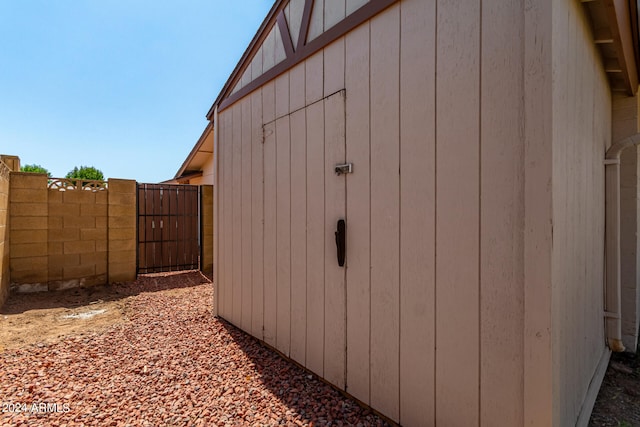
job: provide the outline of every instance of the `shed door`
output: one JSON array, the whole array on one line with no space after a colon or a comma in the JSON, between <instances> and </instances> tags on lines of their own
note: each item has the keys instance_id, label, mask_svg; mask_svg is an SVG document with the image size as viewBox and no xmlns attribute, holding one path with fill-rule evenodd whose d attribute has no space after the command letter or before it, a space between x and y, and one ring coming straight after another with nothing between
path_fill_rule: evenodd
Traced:
<instances>
[{"instance_id":1,"label":"shed door","mask_svg":"<svg viewBox=\"0 0 640 427\"><path fill-rule=\"evenodd\" d=\"M292 113L280 117L264 125L264 251L265 274L264 339L284 353L332 383L344 389L346 372L346 268L339 266L335 231L339 220L346 220L346 176L335 172L336 165L345 164L345 92L340 91Z\"/></svg>"}]
</instances>

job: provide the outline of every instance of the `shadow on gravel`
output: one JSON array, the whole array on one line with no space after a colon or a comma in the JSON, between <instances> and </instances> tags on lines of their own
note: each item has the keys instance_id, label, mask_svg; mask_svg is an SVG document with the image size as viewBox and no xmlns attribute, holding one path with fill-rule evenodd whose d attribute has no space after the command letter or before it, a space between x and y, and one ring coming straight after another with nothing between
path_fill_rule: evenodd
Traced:
<instances>
[{"instance_id":1,"label":"shadow on gravel","mask_svg":"<svg viewBox=\"0 0 640 427\"><path fill-rule=\"evenodd\" d=\"M145 292L152 292L191 287L204 283L211 283L209 279L196 269L191 271L181 272L160 273L141 275L133 282L116 283L109 285L103 285L84 288L75 288L59 291L28 293L12 293L0 310L0 315L20 314L26 311L59 308L74 308L86 306L98 302L106 302L119 300Z\"/></svg>"},{"instance_id":2,"label":"shadow on gravel","mask_svg":"<svg viewBox=\"0 0 640 427\"><path fill-rule=\"evenodd\" d=\"M362 406L358 403L294 362L287 359L278 352L257 339L237 328L223 319L217 318L229 334L252 362L263 384L283 403L306 421L318 425L358 425L389 426L393 425L375 414L369 408Z\"/></svg>"}]
</instances>

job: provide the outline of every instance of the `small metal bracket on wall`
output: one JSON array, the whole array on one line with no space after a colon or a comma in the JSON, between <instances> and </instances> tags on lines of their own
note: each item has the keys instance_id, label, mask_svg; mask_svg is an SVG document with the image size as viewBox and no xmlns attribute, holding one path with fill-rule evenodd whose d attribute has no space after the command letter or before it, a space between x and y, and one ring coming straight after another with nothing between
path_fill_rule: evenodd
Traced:
<instances>
[{"instance_id":1,"label":"small metal bracket on wall","mask_svg":"<svg viewBox=\"0 0 640 427\"><path fill-rule=\"evenodd\" d=\"M351 163L346 163L344 164L340 164L336 165L334 170L337 175L347 174L348 173L352 173L353 171L353 164Z\"/></svg>"}]
</instances>

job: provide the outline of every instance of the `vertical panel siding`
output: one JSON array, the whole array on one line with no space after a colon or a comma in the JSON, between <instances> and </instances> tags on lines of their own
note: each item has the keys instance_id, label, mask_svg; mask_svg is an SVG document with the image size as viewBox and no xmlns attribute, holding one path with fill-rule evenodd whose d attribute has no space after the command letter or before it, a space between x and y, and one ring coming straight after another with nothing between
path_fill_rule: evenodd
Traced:
<instances>
[{"instance_id":1,"label":"vertical panel siding","mask_svg":"<svg viewBox=\"0 0 640 427\"><path fill-rule=\"evenodd\" d=\"M306 106L322 99L323 95L323 51L321 51L308 58L305 62L305 71L306 79L305 86Z\"/></svg>"},{"instance_id":2,"label":"vertical panel siding","mask_svg":"<svg viewBox=\"0 0 640 427\"><path fill-rule=\"evenodd\" d=\"M361 7L369 1L370 0L346 0L346 14L348 15L352 13Z\"/></svg>"},{"instance_id":3,"label":"vertical panel siding","mask_svg":"<svg viewBox=\"0 0 640 427\"><path fill-rule=\"evenodd\" d=\"M324 371L324 322L325 304L324 297L325 293L324 270L325 263L324 256L325 229L324 210L324 177L325 171L324 148L324 112L323 103L319 102L311 105L306 109L307 141L307 156L306 160L307 182L307 234L307 330L306 367L323 377Z\"/></svg>"},{"instance_id":4,"label":"vertical panel siding","mask_svg":"<svg viewBox=\"0 0 640 427\"><path fill-rule=\"evenodd\" d=\"M301 364L306 365L307 299L307 217L306 138L306 112L301 109L292 114L290 119L291 149L291 281L291 358Z\"/></svg>"},{"instance_id":5,"label":"vertical panel siding","mask_svg":"<svg viewBox=\"0 0 640 427\"><path fill-rule=\"evenodd\" d=\"M305 63L300 63L289 71L289 80L290 88L289 92L290 98L290 111L296 111L303 108L305 105Z\"/></svg>"},{"instance_id":6,"label":"vertical panel siding","mask_svg":"<svg viewBox=\"0 0 640 427\"><path fill-rule=\"evenodd\" d=\"M345 79L345 46L344 39L340 39L325 48L324 53L324 71L323 75L324 81L324 97L326 97L345 88Z\"/></svg>"},{"instance_id":7,"label":"vertical panel siding","mask_svg":"<svg viewBox=\"0 0 640 427\"><path fill-rule=\"evenodd\" d=\"M214 293L216 313L218 316L225 317L224 295L228 286L226 280L225 272L226 268L225 255L225 223L226 205L224 204L227 185L225 183L226 158L225 154L227 147L227 143L220 143L226 141L224 132L225 126L224 114L218 114L216 121L215 128L216 136L214 141L216 158L216 165L214 186L214 205L216 229L214 231L214 247L217 249L214 255L215 295Z\"/></svg>"},{"instance_id":8,"label":"vertical panel siding","mask_svg":"<svg viewBox=\"0 0 640 427\"><path fill-rule=\"evenodd\" d=\"M263 340L263 314L264 294L263 245L264 228L263 219L263 164L262 91L257 89L251 96L252 159L252 203L251 208L252 228L252 310L252 335Z\"/></svg>"},{"instance_id":9,"label":"vertical panel siding","mask_svg":"<svg viewBox=\"0 0 640 427\"><path fill-rule=\"evenodd\" d=\"M263 115L263 122L270 125L264 125L263 132L264 143L263 150L263 189L264 233L263 247L264 289L263 315L264 321L263 332L264 340L271 345L275 346L276 319L276 249L275 186L275 123L270 123L275 120L275 85L273 81L262 87Z\"/></svg>"},{"instance_id":10,"label":"vertical panel siding","mask_svg":"<svg viewBox=\"0 0 640 427\"><path fill-rule=\"evenodd\" d=\"M264 340L275 348L276 344L277 320L277 224L276 199L277 195L276 182L277 166L276 161L276 126L275 121L264 125L264 225L265 229L264 234Z\"/></svg>"},{"instance_id":11,"label":"vertical panel siding","mask_svg":"<svg viewBox=\"0 0 640 427\"><path fill-rule=\"evenodd\" d=\"M291 209L290 176L291 163L290 154L290 117L286 115L276 121L276 241L277 317L276 347L285 355L289 355L290 349L291 309L291 235ZM276 99L281 95L277 92ZM288 100L288 90L286 94Z\"/></svg>"},{"instance_id":12,"label":"vertical panel siding","mask_svg":"<svg viewBox=\"0 0 640 427\"><path fill-rule=\"evenodd\" d=\"M241 169L242 173L241 184L241 219L242 223L241 232L241 248L242 256L241 265L242 275L241 280L242 284L241 299L241 324L243 330L250 333L252 329L252 218L251 220L252 211L251 207L252 201L252 146L251 97L246 97L240 102L241 108L242 126Z\"/></svg>"},{"instance_id":13,"label":"vertical panel siding","mask_svg":"<svg viewBox=\"0 0 640 427\"><path fill-rule=\"evenodd\" d=\"M225 198L224 202L225 222L225 242L223 255L225 258L225 282L227 285L224 291L224 305L225 309L223 315L227 320L233 320L233 314L232 310L233 304L233 248L232 244L233 240L233 211L232 207L233 183L233 177L232 173L233 165L233 152L232 139L233 131L232 127L233 119L233 110L229 109L223 115L226 146L224 150L225 154L225 168L224 172Z\"/></svg>"},{"instance_id":14,"label":"vertical panel siding","mask_svg":"<svg viewBox=\"0 0 640 427\"><path fill-rule=\"evenodd\" d=\"M277 119L285 115L289 114L289 74L288 72L279 76L275 81L275 91L276 109L275 113Z\"/></svg>"},{"instance_id":15,"label":"vertical panel siding","mask_svg":"<svg viewBox=\"0 0 640 427\"><path fill-rule=\"evenodd\" d=\"M241 203L242 187L242 149L242 118L241 103L237 103L232 108L232 184L232 210L233 214L232 221L232 244L231 248L232 258L232 319L235 324L241 326L242 294L242 241L241 237L242 227L242 207Z\"/></svg>"},{"instance_id":16,"label":"vertical panel siding","mask_svg":"<svg viewBox=\"0 0 640 427\"><path fill-rule=\"evenodd\" d=\"M552 127L553 115L549 107L552 102L551 86L552 72L551 68L552 40L551 31L552 4L542 3L537 7L524 9L524 70L536 70L525 74L524 85L524 116L525 159L524 166L525 180L524 197L525 201L524 248L524 425L552 425L552 403L554 399L551 382L551 323L549 317L551 310L551 261L552 235L552 208L550 183L552 178Z\"/></svg>"},{"instance_id":17,"label":"vertical panel siding","mask_svg":"<svg viewBox=\"0 0 640 427\"><path fill-rule=\"evenodd\" d=\"M403 0L252 94L250 118L243 105L238 118L235 105L220 114L220 252L220 315L246 329L245 304L251 305L251 330L256 335L386 415L406 425L521 425L538 421L552 400L567 410L555 420L561 425L572 423L603 345L601 307L603 237L603 145L608 144L610 98L605 78L591 44L579 4L556 4L553 133L546 127L551 125L551 90L545 92L547 79L545 24L552 14L546 9L525 10L522 2L485 1L481 9L478 1L434 2ZM551 233L548 166L553 168L554 236L553 275L554 293L555 389L552 397L548 385L545 311L552 298L546 292ZM346 88L345 160L354 163L354 173L338 179L332 171L335 137L340 109L322 98ZM337 269L333 234L340 209L347 211L347 270ZM245 286L245 263L251 266L251 293L234 294L238 281ZM320 11L315 25L324 26L324 1L314 2ZM347 0L345 14L364 2ZM240 241L240 270L235 263L236 241ZM241 141L242 162L237 163L236 141ZM246 149L246 131L251 130L251 149ZM339 181L346 181L346 196L341 194ZM242 307L240 319L235 315L238 302ZM250 222L244 216L250 204Z\"/></svg>"},{"instance_id":18,"label":"vertical panel siding","mask_svg":"<svg viewBox=\"0 0 640 427\"><path fill-rule=\"evenodd\" d=\"M345 83L347 88L346 101L346 158L354 164L355 172L348 177L347 196L347 217L349 223L347 229L348 255L347 262L347 391L363 402L369 404L370 340L370 163L370 141L369 54L369 24L366 23L347 35L345 43L346 54L345 75Z\"/></svg>"},{"instance_id":19,"label":"vertical panel siding","mask_svg":"<svg viewBox=\"0 0 640 427\"><path fill-rule=\"evenodd\" d=\"M330 0L325 3L324 8L324 31L329 29L342 20L345 16L345 0Z\"/></svg>"},{"instance_id":20,"label":"vertical panel siding","mask_svg":"<svg viewBox=\"0 0 640 427\"><path fill-rule=\"evenodd\" d=\"M523 300L523 238L524 202L523 149L521 126L523 115L523 69L522 64L523 18L521 1L503 2L499 0L484 0L482 6L482 33L481 102L480 106L481 126L481 218L480 267L481 328L480 375L480 410L481 426L505 425L523 425Z\"/></svg>"},{"instance_id":21,"label":"vertical panel siding","mask_svg":"<svg viewBox=\"0 0 640 427\"><path fill-rule=\"evenodd\" d=\"M261 47L262 51L262 67L263 73L270 69L275 65L275 52L276 48L275 43L275 35L276 29L274 25L270 31L266 38Z\"/></svg>"},{"instance_id":22,"label":"vertical panel siding","mask_svg":"<svg viewBox=\"0 0 640 427\"><path fill-rule=\"evenodd\" d=\"M560 425L571 425L576 422L588 387L604 348L602 313L603 242L604 168L602 161L610 136L600 128L610 129L611 100L608 94L608 82L600 65L598 53L591 42L590 30L583 8L574 3L557 3L554 7L553 35L554 39L553 132L553 256L552 260L553 302L553 333L554 421ZM593 122L593 128L584 125Z\"/></svg>"},{"instance_id":23,"label":"vertical panel siding","mask_svg":"<svg viewBox=\"0 0 640 427\"><path fill-rule=\"evenodd\" d=\"M327 380L343 389L345 385L345 322L346 318L345 305L345 269L338 266L335 235L331 232L336 230L337 220L345 219L345 185L346 175L339 176L330 172L336 164L345 162L344 94L344 92L339 93L324 100L325 200L325 231L324 235L325 249L325 310L324 375Z\"/></svg>"},{"instance_id":24,"label":"vertical panel siding","mask_svg":"<svg viewBox=\"0 0 640 427\"><path fill-rule=\"evenodd\" d=\"M297 46L298 38L301 26L301 21L303 13L304 5L304 0L291 0L288 6L290 9L290 13L288 21L290 31L292 39L293 46Z\"/></svg>"},{"instance_id":25,"label":"vertical panel siding","mask_svg":"<svg viewBox=\"0 0 640 427\"><path fill-rule=\"evenodd\" d=\"M479 154L479 2L471 1L438 3L437 80L436 91L437 113L437 153L436 252L436 423L455 425L474 425L478 424L479 380L478 290Z\"/></svg>"},{"instance_id":26,"label":"vertical panel siding","mask_svg":"<svg viewBox=\"0 0 640 427\"><path fill-rule=\"evenodd\" d=\"M407 425L434 425L434 420L435 325L435 139L435 57L435 3L408 0L401 5L400 104L401 170L401 186L400 275L401 279L400 298L400 422Z\"/></svg>"},{"instance_id":27,"label":"vertical panel siding","mask_svg":"<svg viewBox=\"0 0 640 427\"><path fill-rule=\"evenodd\" d=\"M324 18L324 0L314 0L313 5L309 27L307 41L313 40L323 32ZM329 2L332 0L328 0Z\"/></svg>"},{"instance_id":28,"label":"vertical panel siding","mask_svg":"<svg viewBox=\"0 0 640 427\"><path fill-rule=\"evenodd\" d=\"M371 98L371 306L371 404L393 419L398 419L399 409L399 221L399 88L399 5L395 5L386 12L372 19L370 25L371 31L370 84Z\"/></svg>"}]
</instances>

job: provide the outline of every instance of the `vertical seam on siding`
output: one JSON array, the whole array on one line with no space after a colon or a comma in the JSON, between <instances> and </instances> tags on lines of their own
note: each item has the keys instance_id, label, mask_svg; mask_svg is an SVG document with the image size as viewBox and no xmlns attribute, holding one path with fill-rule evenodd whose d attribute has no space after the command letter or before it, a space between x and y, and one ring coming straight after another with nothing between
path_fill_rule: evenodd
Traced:
<instances>
[{"instance_id":1,"label":"vertical seam on siding","mask_svg":"<svg viewBox=\"0 0 640 427\"><path fill-rule=\"evenodd\" d=\"M253 107L254 95L248 98L249 104L249 141L248 147L249 149L249 206L249 222L250 232L248 238L250 243L249 248L249 258L250 262L248 267L250 272L249 291L249 323L248 330L253 332L253 263L253 141Z\"/></svg>"},{"instance_id":2,"label":"vertical seam on siding","mask_svg":"<svg viewBox=\"0 0 640 427\"><path fill-rule=\"evenodd\" d=\"M368 382L367 386L368 394L368 403L371 404L371 320L372 322L371 310L372 301L371 294L371 271L372 267L371 260L371 242L372 238L371 227L371 198L372 194L371 189L371 120L371 24L369 20L367 24L368 38L368 71L369 75L368 82L368 101L369 105L368 112L368 127L369 133L368 138L369 150L368 148L369 176L369 231L369 262L368 283L369 287L368 291L369 303L368 312L369 316L368 329L369 340L368 341Z\"/></svg>"},{"instance_id":3,"label":"vertical seam on siding","mask_svg":"<svg viewBox=\"0 0 640 427\"><path fill-rule=\"evenodd\" d=\"M308 200L308 181L307 177L308 173L308 166L307 162L308 150L307 121L306 80L306 60L302 66L303 80L302 90L303 94L302 103L304 107L304 164L304 247L305 254L304 263L305 280L304 285L304 302L305 306L304 317L304 349L303 358L305 368L307 365L307 354L308 318L308 307L307 303L308 299L308 210L307 206ZM302 37L300 33L298 37Z\"/></svg>"},{"instance_id":4,"label":"vertical seam on siding","mask_svg":"<svg viewBox=\"0 0 640 427\"><path fill-rule=\"evenodd\" d=\"M402 2L398 3L398 79L397 83L398 97L398 164L399 168L398 173L398 253L398 316L397 320L398 324L398 363L397 367L398 375L398 418L401 422L402 393L401 380L402 332L401 316L402 308L402 172L402 149L401 116L402 94L402 63L401 59L402 51Z\"/></svg>"},{"instance_id":5,"label":"vertical seam on siding","mask_svg":"<svg viewBox=\"0 0 640 427\"><path fill-rule=\"evenodd\" d=\"M478 326L478 362L477 360L478 372L477 376L478 384L478 413L477 424L481 427L482 401L482 385L481 381L482 373L482 245L482 146L482 85L483 43L483 5L482 0L480 0L479 9L479 69L478 118L478 182L478 260Z\"/></svg>"},{"instance_id":6,"label":"vertical seam on siding","mask_svg":"<svg viewBox=\"0 0 640 427\"><path fill-rule=\"evenodd\" d=\"M438 197L438 156L437 158L438 150L438 123L437 119L438 115L438 105L437 101L438 97L438 19L438 1L436 0L434 8L435 21L434 26L434 76L434 137L434 225L434 255L433 282L434 286L433 309L433 353L434 357L433 366L433 394L434 398L433 407L433 420L434 426L437 421L437 366L437 325L437 264L437 250L438 244L437 222L438 215L437 211Z\"/></svg>"},{"instance_id":7,"label":"vertical seam on siding","mask_svg":"<svg viewBox=\"0 0 640 427\"><path fill-rule=\"evenodd\" d=\"M348 341L348 318L347 314L348 302L348 281L347 283L348 258L345 252L345 256L344 285L344 358L343 362L344 370L343 376L344 390L347 391ZM346 34L343 40L343 68L342 85L344 89L343 96L343 102L342 106L343 110L343 119L344 127L343 131L344 163L347 163L347 142L346 87L347 39ZM347 208L348 194L347 178L345 174L344 195L344 207L345 223L349 225ZM346 1L345 4L345 17L347 16L346 11ZM344 238L347 239L348 235L347 233Z\"/></svg>"},{"instance_id":8,"label":"vertical seam on siding","mask_svg":"<svg viewBox=\"0 0 640 427\"><path fill-rule=\"evenodd\" d=\"M326 105L326 101L323 97L322 102L322 110L323 114L322 127L323 136L322 165L323 200L323 231L322 235L324 244L322 253L323 257L322 271L323 281L322 279L323 293L322 328L323 332L322 349L322 378L326 377L325 369L326 365L326 319L327 315L326 310L327 291L326 278L326 266L327 262L326 249L326 237L327 229L326 225L327 219L327 201L326 168L326 148L327 144L326 139L326 113L325 109ZM323 49L322 58L322 69L324 75L324 51ZM322 89L322 93L324 96L324 76L323 74Z\"/></svg>"},{"instance_id":9,"label":"vertical seam on siding","mask_svg":"<svg viewBox=\"0 0 640 427\"><path fill-rule=\"evenodd\" d=\"M521 306L520 330L522 334L520 343L522 355L521 364L520 368L522 373L520 388L522 402L521 411L521 424L524 425L525 421L525 412L526 404L524 403L526 374L525 365L525 340L526 326L525 303L525 238L526 233L525 229L526 219L525 201L526 197L525 191L526 185L525 174L526 130L525 89L526 39L527 32L526 27L527 19L524 4L524 0L521 3L522 10L521 23L521 42L520 46L521 52L520 80L521 90L519 106L521 112L519 118L520 123L519 127L521 148L519 154L519 164L522 168L521 179L518 189L521 193L519 197L519 202L520 206L518 211L521 216L519 223L521 227L520 238L521 239L519 251L522 255L522 261L520 269L521 291Z\"/></svg>"},{"instance_id":10,"label":"vertical seam on siding","mask_svg":"<svg viewBox=\"0 0 640 427\"><path fill-rule=\"evenodd\" d=\"M239 126L240 134L240 146L239 150L240 152L239 167L240 179L239 177L240 185L240 211L239 215L240 229L240 235L237 237L240 242L240 313L239 324L244 328L243 316L244 308L243 294L244 288L244 257L244 229L243 231L244 225L243 216L244 212L243 201L244 192L243 171L244 144L243 113L243 105L246 100L243 100L242 104L239 104L239 112L240 122Z\"/></svg>"},{"instance_id":11,"label":"vertical seam on siding","mask_svg":"<svg viewBox=\"0 0 640 427\"><path fill-rule=\"evenodd\" d=\"M308 281L309 254L307 229L308 227L308 215L305 218L305 261L306 265L305 272L305 335L304 333L305 341L305 367L307 367L308 345L308 339L309 331L308 326L309 306L308 301L309 299L308 294L309 290ZM308 170L309 166L308 157L308 133L307 108L304 109L305 124L304 128L305 132L305 207L305 213L308 214L308 210L307 206L308 200ZM307 63L305 60L304 65L304 94L305 96L303 104L307 105L306 96L306 87L307 83L306 70Z\"/></svg>"},{"instance_id":12,"label":"vertical seam on siding","mask_svg":"<svg viewBox=\"0 0 640 427\"><path fill-rule=\"evenodd\" d=\"M266 212L265 207L265 146L264 123L261 127L262 131L262 142L261 146L262 154L261 158L262 166L261 182L262 190L262 220L261 218L262 225L261 229L262 233L262 316L261 335L263 342L265 339L265 312L266 304L265 281L265 226L265 216ZM260 88L261 98L261 103L260 108L262 117L261 122L264 122L264 88Z\"/></svg>"},{"instance_id":13,"label":"vertical seam on siding","mask_svg":"<svg viewBox=\"0 0 640 427\"><path fill-rule=\"evenodd\" d=\"M278 336L279 298L278 273L279 261L278 251L279 247L278 230L278 154L278 131L277 120L273 122L274 130L274 160L275 164L274 179L275 188L274 191L274 198L273 202L274 206L275 250L275 263L274 267L275 271L275 325L273 341L275 348L279 351L281 351L278 343ZM277 115L276 105L277 107L277 91L275 88L275 80L274 82L274 115Z\"/></svg>"},{"instance_id":14,"label":"vertical seam on siding","mask_svg":"<svg viewBox=\"0 0 640 427\"><path fill-rule=\"evenodd\" d=\"M305 183L304 190L305 198L304 202L305 216L304 229L305 227L305 308L304 351L304 366L307 367L307 348L308 342L307 338L308 334L308 276L308 211L307 207L308 199L308 178L307 180L308 172L308 165L307 161L308 155L307 115L307 111L305 107L304 112L304 127L305 137L304 141L305 147L305 170L304 177ZM305 86L304 90L305 99L304 103L306 104L306 62L305 65Z\"/></svg>"},{"instance_id":15,"label":"vertical seam on siding","mask_svg":"<svg viewBox=\"0 0 640 427\"><path fill-rule=\"evenodd\" d=\"M292 290L293 286L292 281L292 229L291 225L292 211L291 170L292 172L291 153L292 142L291 135L291 117L289 114L288 121L288 133L289 137L288 158L288 170L289 174L288 181L289 211L289 264L288 268L289 272L289 326L288 354L286 355L291 358L292 336L292 313L293 309L292 298ZM289 83L289 110L291 109L290 96L291 91L290 82L290 74L287 74L287 78Z\"/></svg>"}]
</instances>

